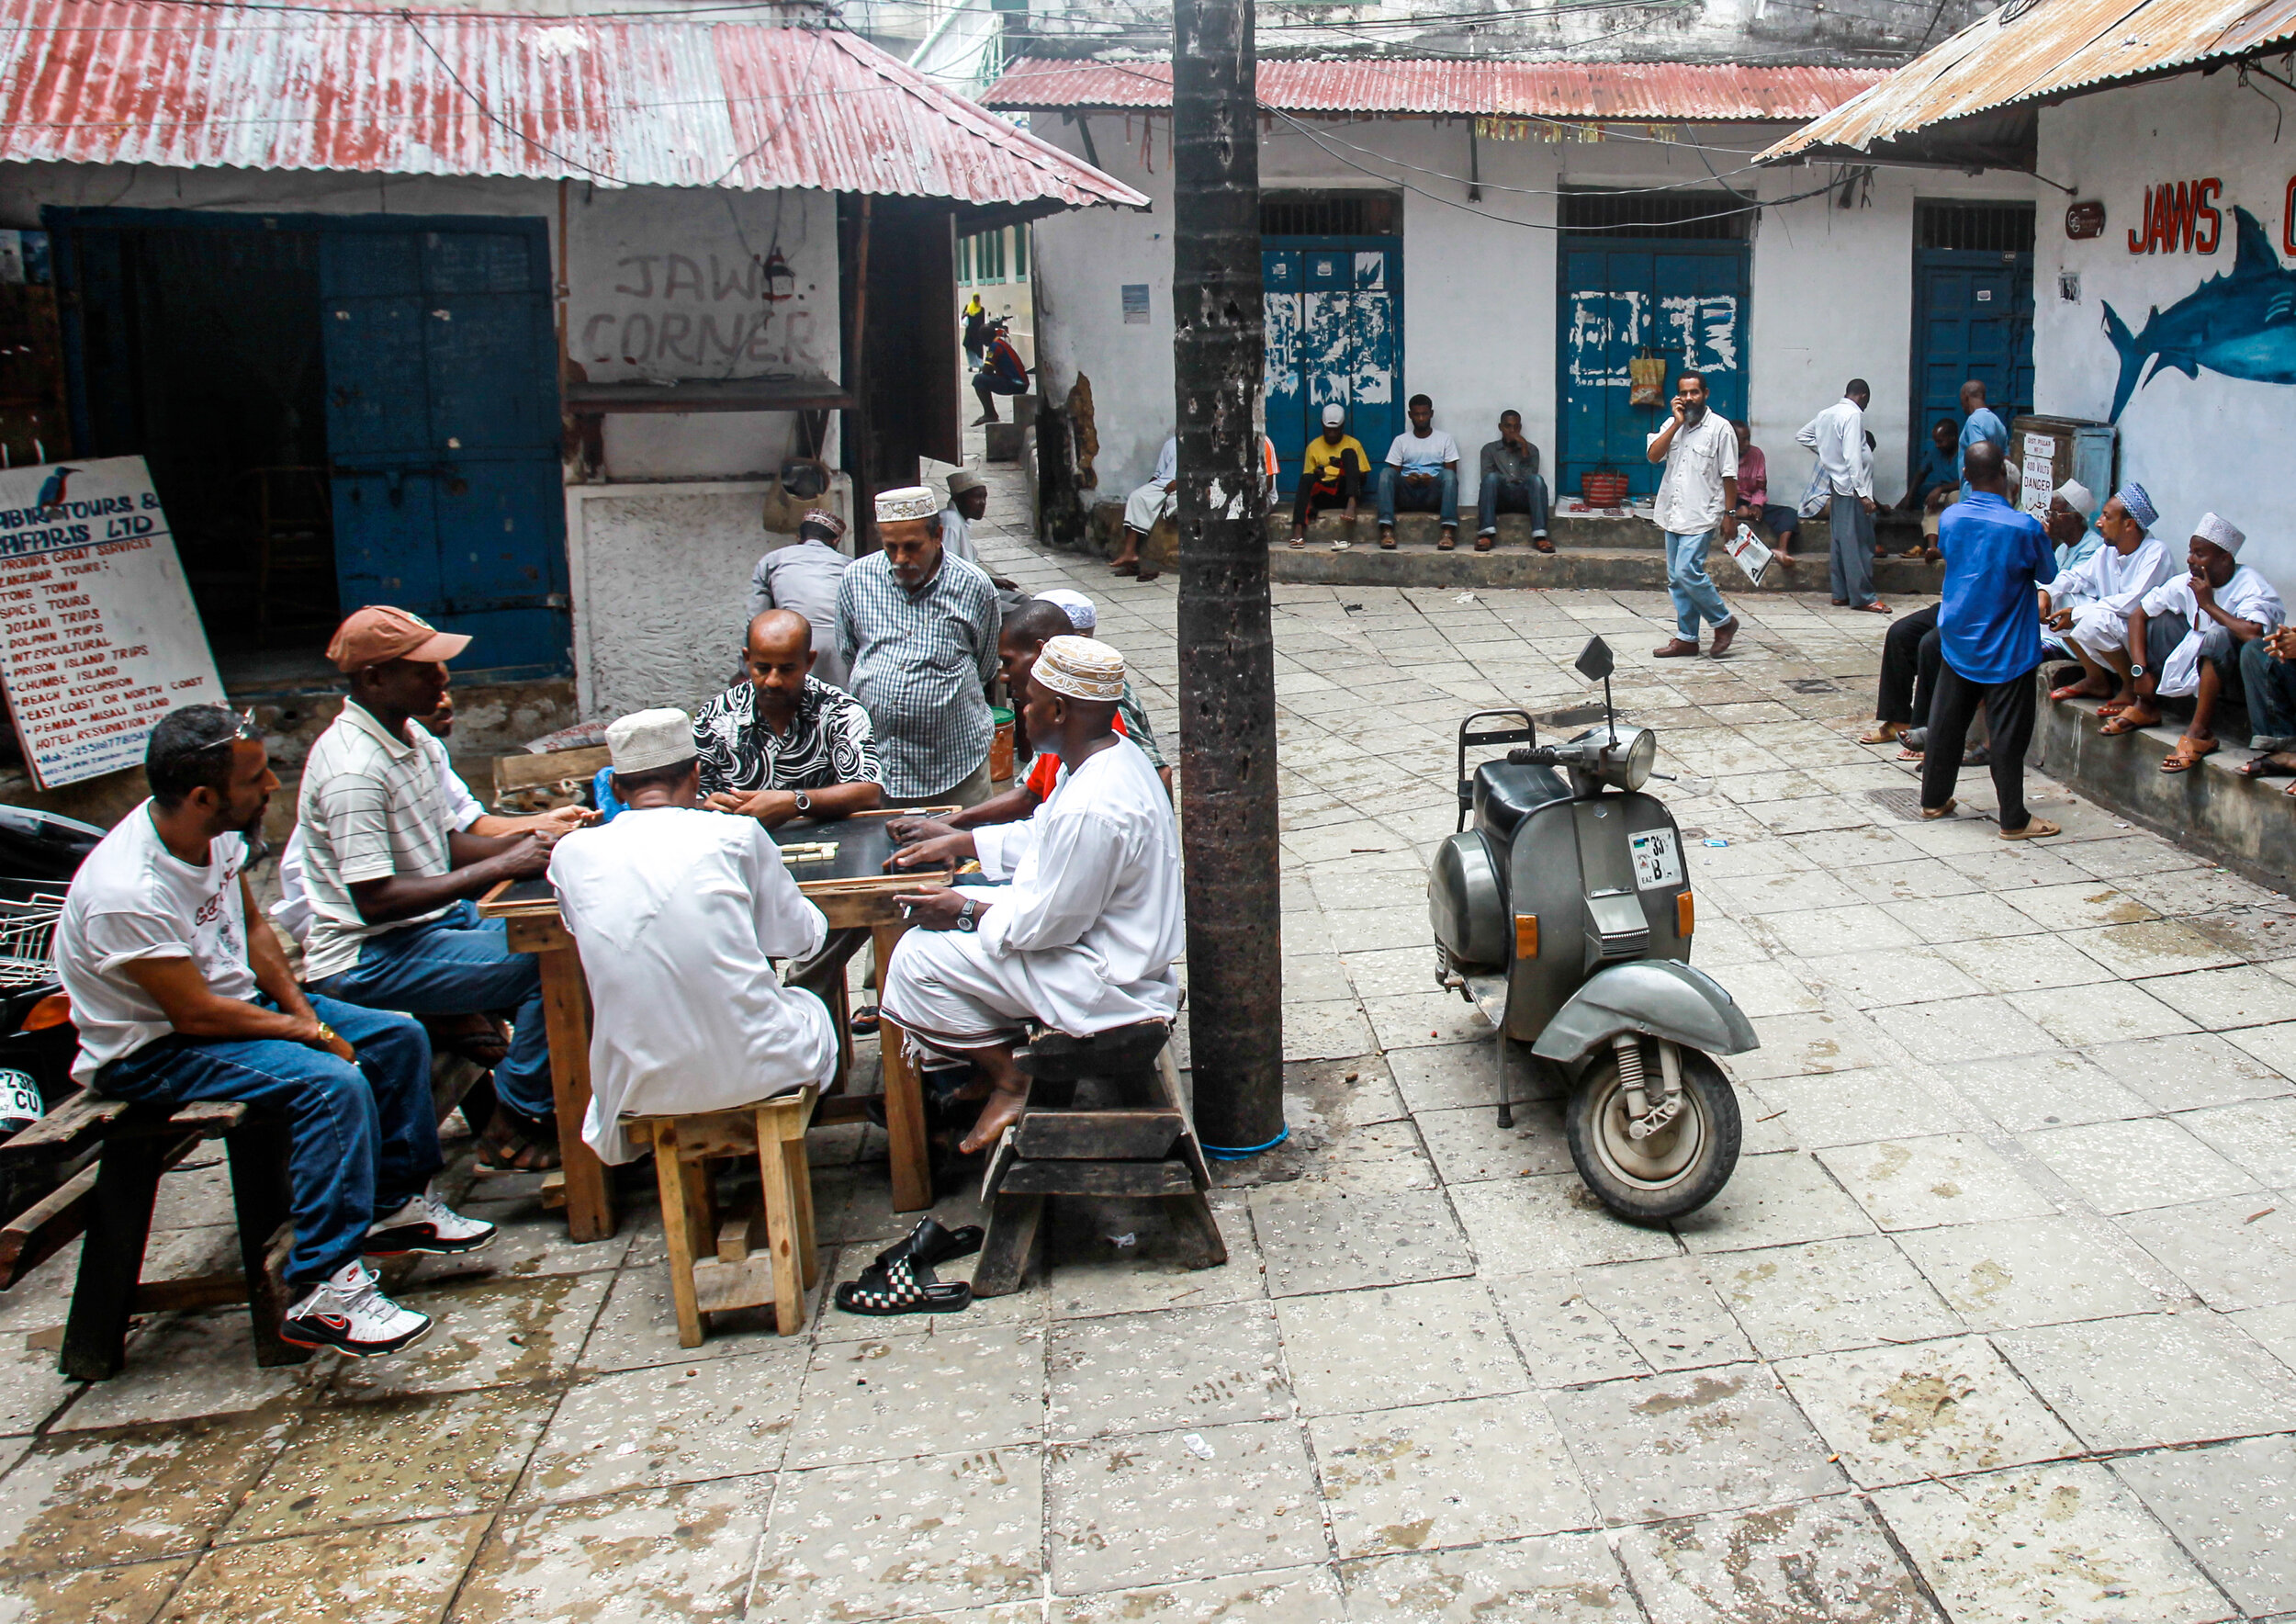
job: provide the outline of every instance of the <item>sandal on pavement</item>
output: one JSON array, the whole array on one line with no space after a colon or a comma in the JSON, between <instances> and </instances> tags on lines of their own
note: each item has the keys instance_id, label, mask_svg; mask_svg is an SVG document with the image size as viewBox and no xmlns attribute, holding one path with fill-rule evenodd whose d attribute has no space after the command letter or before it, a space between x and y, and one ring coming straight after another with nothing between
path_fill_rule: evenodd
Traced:
<instances>
[{"instance_id":1,"label":"sandal on pavement","mask_svg":"<svg viewBox=\"0 0 2296 1624\"><path fill-rule=\"evenodd\" d=\"M896 1259L906 1258L925 1269L977 1253L984 1244L985 1231L980 1225L964 1225L951 1231L929 1215L920 1221L905 1239L877 1254L873 1264L880 1269L889 1269Z\"/></svg>"},{"instance_id":2,"label":"sandal on pavement","mask_svg":"<svg viewBox=\"0 0 2296 1624\"><path fill-rule=\"evenodd\" d=\"M1306 536L1302 535L1292 538L1289 542L1289 547L1295 550L1303 549L1306 544Z\"/></svg>"},{"instance_id":3,"label":"sandal on pavement","mask_svg":"<svg viewBox=\"0 0 2296 1624\"><path fill-rule=\"evenodd\" d=\"M972 1287L966 1283L943 1284L936 1280L929 1269L921 1272L908 1257L903 1257L882 1268L872 1265L856 1280L838 1286L833 1297L837 1306L844 1312L861 1315L886 1316L916 1313L951 1313L962 1311L972 1301Z\"/></svg>"},{"instance_id":4,"label":"sandal on pavement","mask_svg":"<svg viewBox=\"0 0 2296 1624\"><path fill-rule=\"evenodd\" d=\"M2078 682L2053 689L2048 695L2054 703L2084 697L2089 697L2109 700L2110 696L2098 694L2087 688L2085 684Z\"/></svg>"},{"instance_id":5,"label":"sandal on pavement","mask_svg":"<svg viewBox=\"0 0 2296 1624\"><path fill-rule=\"evenodd\" d=\"M2016 830L2001 829L1999 839L2009 841L2045 838L2062 834L2061 827L2036 816L2029 816L2029 820L2023 828Z\"/></svg>"},{"instance_id":6,"label":"sandal on pavement","mask_svg":"<svg viewBox=\"0 0 2296 1624\"><path fill-rule=\"evenodd\" d=\"M528 1117L499 1100L478 1142L475 1155L481 1168L499 1173L536 1173L555 1170L562 1164L554 1127L549 1122Z\"/></svg>"},{"instance_id":7,"label":"sandal on pavement","mask_svg":"<svg viewBox=\"0 0 2296 1624\"><path fill-rule=\"evenodd\" d=\"M1909 745L1900 750L1895 760L1905 762L1919 762L1926 760L1926 751Z\"/></svg>"},{"instance_id":8,"label":"sandal on pavement","mask_svg":"<svg viewBox=\"0 0 2296 1624\"><path fill-rule=\"evenodd\" d=\"M1899 731L1883 732L1878 726L1874 730L1861 736L1857 742L1865 745L1883 745L1897 741L1902 735ZM1892 724L1887 726L1896 727Z\"/></svg>"},{"instance_id":9,"label":"sandal on pavement","mask_svg":"<svg viewBox=\"0 0 2296 1624\"><path fill-rule=\"evenodd\" d=\"M1942 806L1936 808L1920 808L1920 817L1927 821L1948 818L1953 815L1957 806L1957 800L1950 798Z\"/></svg>"},{"instance_id":10,"label":"sandal on pavement","mask_svg":"<svg viewBox=\"0 0 2296 1624\"><path fill-rule=\"evenodd\" d=\"M2203 742L2186 737L2178 739L2168 756L2163 760L2159 770L2164 773L2178 773L2190 771L2208 756L2216 753L2221 747L2219 741L2212 738Z\"/></svg>"},{"instance_id":11,"label":"sandal on pavement","mask_svg":"<svg viewBox=\"0 0 2296 1624\"><path fill-rule=\"evenodd\" d=\"M2133 719L2124 711L2114 713L2103 725L2099 731L2105 736L2115 737L2138 731L2144 727L2155 724Z\"/></svg>"},{"instance_id":12,"label":"sandal on pavement","mask_svg":"<svg viewBox=\"0 0 2296 1624\"><path fill-rule=\"evenodd\" d=\"M2296 763L2282 760L2283 752L2273 752L2257 756L2233 770L2236 775L2248 779L2260 779L2284 777L2296 777Z\"/></svg>"},{"instance_id":13,"label":"sandal on pavement","mask_svg":"<svg viewBox=\"0 0 2296 1624\"><path fill-rule=\"evenodd\" d=\"M1895 613L1885 604L1877 599L1865 604L1851 606L1859 612L1874 613L1887 615Z\"/></svg>"}]
</instances>

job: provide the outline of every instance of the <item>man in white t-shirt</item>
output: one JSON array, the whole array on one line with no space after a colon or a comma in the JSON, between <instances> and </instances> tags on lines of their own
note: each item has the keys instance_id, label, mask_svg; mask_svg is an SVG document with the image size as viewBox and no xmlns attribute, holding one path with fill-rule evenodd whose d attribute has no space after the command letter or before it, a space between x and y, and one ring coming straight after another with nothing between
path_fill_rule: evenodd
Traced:
<instances>
[{"instance_id":1,"label":"man in white t-shirt","mask_svg":"<svg viewBox=\"0 0 2296 1624\"><path fill-rule=\"evenodd\" d=\"M1695 372L1684 372L1679 380L1670 420L1660 432L1648 437L1647 458L1666 467L1655 502L1655 519L1664 534L1668 583L1678 619L1678 636L1653 651L1656 658L1697 656L1701 616L1714 627L1711 655L1721 658L1734 638L1739 624L1707 575L1705 562L1719 524L1735 533L1738 520L1727 517L1737 506L1737 435L1731 422L1710 411L1705 379Z\"/></svg>"},{"instance_id":2,"label":"man in white t-shirt","mask_svg":"<svg viewBox=\"0 0 2296 1624\"><path fill-rule=\"evenodd\" d=\"M1432 399L1422 393L1412 397L1407 406L1409 431L1393 438L1381 470L1379 491L1379 547L1392 551L1397 545L1393 532L1397 511L1438 513L1441 528L1438 550L1452 550L1456 545L1459 448L1447 431L1434 429Z\"/></svg>"},{"instance_id":3,"label":"man in white t-shirt","mask_svg":"<svg viewBox=\"0 0 2296 1624\"><path fill-rule=\"evenodd\" d=\"M171 712L152 733L145 763L152 796L129 813L86 859L72 884L54 937L57 965L81 1039L73 1077L104 1097L170 1106L200 1100L239 1100L287 1118L293 1241L285 1277L304 1291L281 1325L285 1341L363 1357L395 1352L424 1335L432 1321L385 1299L363 1257L462 1253L489 1244L495 1226L456 1214L430 1189L442 1160L430 1092L430 1049L422 1027L409 1017L307 996L294 980L276 940L257 922L243 870L276 779L253 724L219 706L196 705Z\"/></svg>"},{"instance_id":4,"label":"man in white t-shirt","mask_svg":"<svg viewBox=\"0 0 2296 1624\"><path fill-rule=\"evenodd\" d=\"M610 1164L629 1161L636 1154L618 1123L624 1115L691 1114L743 1106L832 1078L838 1044L827 1005L814 994L785 986L771 960L800 960L819 951L828 932L823 913L799 893L771 835L757 818L703 809L692 718L681 709L655 709L620 718L608 728L615 796L626 808L606 826L559 842L548 869L568 928L580 945L595 1011L591 1054L592 1103L582 1131L585 1141Z\"/></svg>"}]
</instances>

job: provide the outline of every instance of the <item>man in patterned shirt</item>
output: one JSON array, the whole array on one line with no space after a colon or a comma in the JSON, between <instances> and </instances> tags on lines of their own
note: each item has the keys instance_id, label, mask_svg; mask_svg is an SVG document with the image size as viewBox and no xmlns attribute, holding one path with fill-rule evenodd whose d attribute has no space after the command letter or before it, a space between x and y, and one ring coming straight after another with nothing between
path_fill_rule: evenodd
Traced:
<instances>
[{"instance_id":1,"label":"man in patterned shirt","mask_svg":"<svg viewBox=\"0 0 2296 1624\"><path fill-rule=\"evenodd\" d=\"M882 777L870 718L851 695L811 675L816 658L806 616L788 609L770 609L751 620L743 654L748 679L706 703L693 719L693 735L703 795L709 807L754 817L769 829L795 818L836 818L872 809L883 799Z\"/></svg>"},{"instance_id":2,"label":"man in patterned shirt","mask_svg":"<svg viewBox=\"0 0 2296 1624\"><path fill-rule=\"evenodd\" d=\"M939 502L924 486L879 492L874 506L883 549L856 560L842 579L838 606L838 639L851 673L851 692L866 710L875 730L886 792L895 802L974 805L989 795L988 753L994 729L985 693L997 674L1001 612L996 588L982 570L943 552Z\"/></svg>"}]
</instances>

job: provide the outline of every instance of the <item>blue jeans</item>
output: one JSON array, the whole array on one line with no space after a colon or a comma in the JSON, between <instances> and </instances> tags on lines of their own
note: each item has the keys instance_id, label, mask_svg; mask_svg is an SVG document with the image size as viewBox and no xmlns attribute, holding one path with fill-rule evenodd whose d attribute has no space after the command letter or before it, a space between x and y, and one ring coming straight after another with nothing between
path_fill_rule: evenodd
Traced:
<instances>
[{"instance_id":1,"label":"blue jeans","mask_svg":"<svg viewBox=\"0 0 2296 1624\"><path fill-rule=\"evenodd\" d=\"M330 998L377 1009L440 1015L514 1009L514 1032L509 1053L492 1076L499 1099L528 1117L547 1118L555 1108L537 957L508 950L503 920L481 920L471 902L465 898L435 920L367 938L356 966L311 986Z\"/></svg>"},{"instance_id":2,"label":"blue jeans","mask_svg":"<svg viewBox=\"0 0 2296 1624\"><path fill-rule=\"evenodd\" d=\"M1685 642L1698 640L1700 618L1717 627L1733 617L1706 572L1705 560L1716 532L1710 530L1694 535L1664 533L1668 585L1676 612L1679 635Z\"/></svg>"},{"instance_id":3,"label":"blue jeans","mask_svg":"<svg viewBox=\"0 0 2296 1624\"><path fill-rule=\"evenodd\" d=\"M1458 478L1456 470L1446 467L1439 471L1433 484L1404 485L1401 478L1401 470L1393 464L1382 465L1379 487L1379 524L1391 527L1400 503L1408 512L1438 512L1443 527L1455 528L1458 523Z\"/></svg>"},{"instance_id":4,"label":"blue jeans","mask_svg":"<svg viewBox=\"0 0 2296 1624\"><path fill-rule=\"evenodd\" d=\"M2261 636L2240 647L2239 663L2252 737L2288 739L2296 738L2296 662L2282 660L2272 655Z\"/></svg>"},{"instance_id":5,"label":"blue jeans","mask_svg":"<svg viewBox=\"0 0 2296 1624\"><path fill-rule=\"evenodd\" d=\"M243 1101L289 1118L289 1184L294 1238L285 1277L298 1286L318 1282L359 1256L369 1226L421 1190L443 1165L430 1085L431 1051L424 1029L409 1016L311 997L314 1012L355 1047L355 1066L325 1051L282 1040L229 1041L165 1036L100 1070L96 1091L118 1100L169 1104L217 1100Z\"/></svg>"},{"instance_id":6,"label":"blue jeans","mask_svg":"<svg viewBox=\"0 0 2296 1624\"><path fill-rule=\"evenodd\" d=\"M1548 490L1544 478L1534 474L1525 483L1503 482L1494 471L1483 475L1478 502L1479 535L1487 536L1496 534L1496 519L1501 512L1521 513L1529 514L1535 536L1548 534L1551 509Z\"/></svg>"}]
</instances>

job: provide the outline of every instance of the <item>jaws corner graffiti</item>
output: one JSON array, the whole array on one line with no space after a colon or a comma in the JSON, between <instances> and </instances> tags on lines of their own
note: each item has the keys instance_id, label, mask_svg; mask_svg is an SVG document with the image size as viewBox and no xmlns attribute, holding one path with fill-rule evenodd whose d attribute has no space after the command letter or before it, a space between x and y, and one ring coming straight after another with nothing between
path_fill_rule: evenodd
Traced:
<instances>
[{"instance_id":1,"label":"jaws corner graffiti","mask_svg":"<svg viewBox=\"0 0 2296 1624\"><path fill-rule=\"evenodd\" d=\"M2234 261L2228 268L2202 277L2190 292L2164 308L2155 304L2136 325L2110 301L2102 301L2101 324L2120 367L2109 415L2117 423L2138 391L2171 369L2197 381L2202 368L2224 377L2266 384L2296 385L2296 271L2282 263L2282 252L2296 259L2296 176L2287 177L2266 207L2279 213L2277 234L2244 204L2224 205L2221 176L2161 181L2144 187L2138 222L2125 229L2126 251L2133 255L2176 255L2188 262L2217 255L2224 242L2229 213Z\"/></svg>"}]
</instances>

